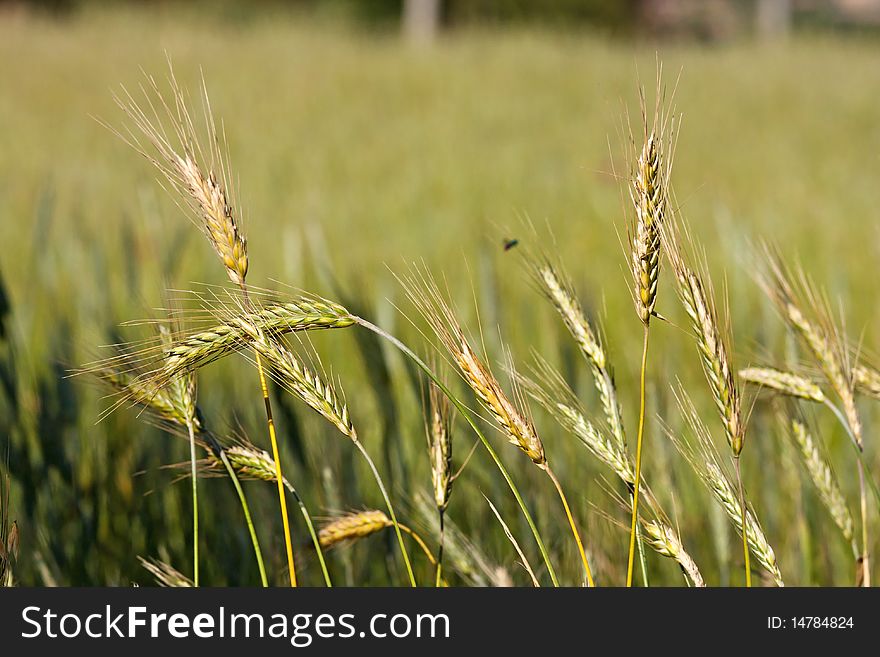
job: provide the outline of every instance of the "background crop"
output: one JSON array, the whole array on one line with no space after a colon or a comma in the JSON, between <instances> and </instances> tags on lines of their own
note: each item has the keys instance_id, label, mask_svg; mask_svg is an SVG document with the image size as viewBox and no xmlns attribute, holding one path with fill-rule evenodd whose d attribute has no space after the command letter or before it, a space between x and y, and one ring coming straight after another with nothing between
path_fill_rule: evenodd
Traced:
<instances>
[{"instance_id":1,"label":"background crop","mask_svg":"<svg viewBox=\"0 0 880 657\"><path fill-rule=\"evenodd\" d=\"M874 39L799 34L784 42L763 44L744 39L718 44L633 42L573 29L463 27L420 49L381 27L367 31L324 18L282 14L223 21L191 11L89 10L61 19L0 13L0 444L21 539L15 579L24 584L123 584L151 581L136 557L159 556L187 573L190 561L187 484L164 465L187 461L187 444L144 424L132 410L120 410L99 423L104 393L84 377L68 378L67 369L106 354L98 345L148 336L143 327L119 327L126 320L161 316L168 292L225 282L213 255L141 158L92 118L121 125L111 90L138 87L144 71L162 78L170 56L181 84L195 92L203 72L216 114L223 119L250 246L252 284L283 290L289 285L337 299L399 333L424 353L424 340L397 308L415 317L393 275L422 262L445 282L465 324L477 331L477 306L489 356L500 359L502 339L522 365L534 349L561 368L592 413L599 412L589 375L552 308L530 284L520 257L528 247L552 251L565 265L588 312L604 326L629 434L635 433L641 329L631 305L622 234L630 211L623 184L613 173L627 170L621 128L626 111L637 120L637 84L652 88L658 51L670 86L682 71L674 104L684 115L672 178L679 203L705 248L717 288L726 283L735 338L735 362L784 365L797 357L781 321L750 275L755 246L765 238L802 263L843 307L849 337L869 354L880 348L876 307L880 152L880 44ZM673 290L664 280L657 309L674 323L653 326L646 470L710 585L741 582L739 539L659 428L658 413L675 433L683 428L670 388L679 378L690 389L721 446L724 440ZM365 443L382 470L404 523L422 527L413 500L430 485L419 394L399 356L348 331L314 336L314 347L341 382ZM754 404L744 458L746 485L787 579L800 584L851 584L854 566L763 398ZM276 394L285 468L314 514L381 505L377 490L346 444L289 397ZM600 581L621 583L626 561L628 513L608 493L618 485L581 446L534 406L536 421L577 514ZM452 497L448 516L520 585L529 582L481 492L495 503L535 566L541 562L507 488L479 448ZM212 584L256 584L256 571L235 498L224 479L209 479L202 485L203 581ZM255 370L239 356L208 367L200 375L200 403L213 428L241 431L266 448ZM551 487L496 434L491 436L522 489L566 581L577 581L579 563ZM404 582L389 536L333 551L329 559L335 580L361 585ZM247 483L273 582L283 582L284 552L272 486ZM855 512L855 468L844 435L826 414L811 415ZM653 583L683 583L670 562L649 554ZM864 402L868 459L877 466L876 407ZM474 440L463 424L456 427L455 461L460 465ZM303 556L305 583L321 582L317 565ZM307 556L305 533L295 517L294 533ZM503 239L518 238L520 246L505 252Z\"/></svg>"}]
</instances>

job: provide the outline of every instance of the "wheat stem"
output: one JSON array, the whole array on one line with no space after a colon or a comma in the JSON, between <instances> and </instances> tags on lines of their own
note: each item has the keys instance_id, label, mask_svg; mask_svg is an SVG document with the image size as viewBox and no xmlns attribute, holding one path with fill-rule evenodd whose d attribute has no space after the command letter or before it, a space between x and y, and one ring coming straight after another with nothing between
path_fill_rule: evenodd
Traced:
<instances>
[{"instance_id":1,"label":"wheat stem","mask_svg":"<svg viewBox=\"0 0 880 657\"><path fill-rule=\"evenodd\" d=\"M557 491L564 508L571 530L576 542L577 546L583 565L587 582L590 587L594 587L595 585L584 547L565 495L558 479L547 463L543 468L553 483Z\"/></svg>"},{"instance_id":2,"label":"wheat stem","mask_svg":"<svg viewBox=\"0 0 880 657\"><path fill-rule=\"evenodd\" d=\"M234 486L239 498L254 549L260 575L262 585L264 588L268 586L268 582L260 545L254 526L247 501L237 475L231 465L225 450L220 448L219 452L221 460Z\"/></svg>"},{"instance_id":3,"label":"wheat stem","mask_svg":"<svg viewBox=\"0 0 880 657\"><path fill-rule=\"evenodd\" d=\"M193 583L195 587L199 587L199 525L198 502L198 484L196 450L194 427L193 421L187 419L187 427L190 445L191 479L193 510L193 548L194 570Z\"/></svg>"},{"instance_id":4,"label":"wheat stem","mask_svg":"<svg viewBox=\"0 0 880 657\"><path fill-rule=\"evenodd\" d=\"M645 387L649 332L648 323L644 323L642 355L640 377L640 401L639 424L636 449L635 478L633 486L633 497L630 542L629 548L626 587L631 587L632 583L634 556L637 531L639 493L641 478L641 465L646 403Z\"/></svg>"},{"instance_id":5,"label":"wheat stem","mask_svg":"<svg viewBox=\"0 0 880 657\"><path fill-rule=\"evenodd\" d=\"M411 565L401 533L401 527L397 521L391 501L383 482L372 459L359 440L353 439L352 441L364 458L368 465L376 481L389 513L390 518L395 530L411 586L415 588L417 586Z\"/></svg>"},{"instance_id":6,"label":"wheat stem","mask_svg":"<svg viewBox=\"0 0 880 657\"><path fill-rule=\"evenodd\" d=\"M436 570L435 581L435 587L439 587L442 579L442 569L445 532L444 519L445 511L441 509L438 513L439 521L439 535Z\"/></svg>"},{"instance_id":7,"label":"wheat stem","mask_svg":"<svg viewBox=\"0 0 880 657\"><path fill-rule=\"evenodd\" d=\"M742 533L745 576L746 587L751 589L751 579L750 556L746 530L747 525L746 510L746 501L741 471L740 460L739 456L733 456L740 500L741 516L742 526L744 529Z\"/></svg>"},{"instance_id":8,"label":"wheat stem","mask_svg":"<svg viewBox=\"0 0 880 657\"><path fill-rule=\"evenodd\" d=\"M514 496L529 526L538 546L554 586L558 587L559 583L544 542L524 501L518 489L495 451L485 436L471 416L469 409L450 391L436 374L413 351L397 338L374 324L360 317L354 317L355 322L378 335L389 342L402 352L424 372L453 403L480 440L492 459Z\"/></svg>"}]
</instances>

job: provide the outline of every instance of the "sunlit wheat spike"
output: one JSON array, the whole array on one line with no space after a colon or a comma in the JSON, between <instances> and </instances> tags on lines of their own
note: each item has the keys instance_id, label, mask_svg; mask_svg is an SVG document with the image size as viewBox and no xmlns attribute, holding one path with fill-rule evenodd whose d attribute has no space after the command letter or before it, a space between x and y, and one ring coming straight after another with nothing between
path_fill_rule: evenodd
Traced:
<instances>
[{"instance_id":1,"label":"sunlit wheat spike","mask_svg":"<svg viewBox=\"0 0 880 657\"><path fill-rule=\"evenodd\" d=\"M739 497L733 484L721 466L710 435L697 410L684 390L678 390L676 394L680 408L690 427L696 444L690 441L684 442L667 431L676 446L708 488L722 509L740 533L743 533L743 515ZM775 553L765 535L752 509L748 507L747 501L745 535L751 551L762 566L773 578L777 586L784 586Z\"/></svg>"},{"instance_id":2,"label":"sunlit wheat spike","mask_svg":"<svg viewBox=\"0 0 880 657\"><path fill-rule=\"evenodd\" d=\"M611 468L619 478L629 485L633 485L635 480L634 470L629 456L623 448L590 422L582 411L580 404L573 392L556 370L540 357L536 357L534 371L539 381L520 376L520 382L527 393L546 409L562 426L580 440L594 456Z\"/></svg>"},{"instance_id":3,"label":"sunlit wheat spike","mask_svg":"<svg viewBox=\"0 0 880 657\"><path fill-rule=\"evenodd\" d=\"M503 390L496 378L471 347L456 317L432 279L424 275L403 282L407 295L425 319L438 338L451 355L463 378L512 444L524 452L535 464L542 466L546 464L544 446L530 418L517 408Z\"/></svg>"},{"instance_id":4,"label":"sunlit wheat spike","mask_svg":"<svg viewBox=\"0 0 880 657\"><path fill-rule=\"evenodd\" d=\"M634 283L634 298L637 314L644 324L648 324L655 308L660 268L661 244L661 230L669 205L669 180L672 162L675 127L672 112L664 107L666 93L661 81L662 72L658 70L656 101L653 120L649 120L644 91L640 88L640 100L642 119L642 134L639 146L630 130L632 157L629 192L635 211L635 219L628 231L631 249L630 265Z\"/></svg>"},{"instance_id":5,"label":"sunlit wheat spike","mask_svg":"<svg viewBox=\"0 0 880 657\"><path fill-rule=\"evenodd\" d=\"M120 367L108 367L100 366L88 371L106 385L119 393L119 399L110 407L109 412L125 404L138 406L160 420L179 426L186 426L187 419L194 410L186 400L186 395L180 393L185 391L180 389L175 390L168 387L158 388L142 375L133 375L124 364ZM194 427L198 432L201 428L201 420L196 412L192 417Z\"/></svg>"},{"instance_id":6,"label":"sunlit wheat spike","mask_svg":"<svg viewBox=\"0 0 880 657\"><path fill-rule=\"evenodd\" d=\"M859 392L875 399L880 399L880 372L863 364L858 364L853 369L853 375L856 388Z\"/></svg>"},{"instance_id":7,"label":"sunlit wheat spike","mask_svg":"<svg viewBox=\"0 0 880 657\"><path fill-rule=\"evenodd\" d=\"M245 479L254 479L273 482L277 480L274 460L267 452L245 444L236 444L223 449L230 463L238 475ZM212 461L216 461L216 465L220 466L219 460L212 457Z\"/></svg>"},{"instance_id":8,"label":"sunlit wheat spike","mask_svg":"<svg viewBox=\"0 0 880 657\"><path fill-rule=\"evenodd\" d=\"M183 587L185 588L194 586L192 581L170 565L157 559L145 559L139 556L138 559L143 567L152 574L155 579L156 583L163 587Z\"/></svg>"},{"instance_id":9,"label":"sunlit wheat spike","mask_svg":"<svg viewBox=\"0 0 880 657\"><path fill-rule=\"evenodd\" d=\"M429 452L432 475L432 485L435 503L438 510L443 511L447 508L452 487L453 480L452 465L452 406L447 396L432 381L429 385L427 431Z\"/></svg>"},{"instance_id":10,"label":"sunlit wheat spike","mask_svg":"<svg viewBox=\"0 0 880 657\"><path fill-rule=\"evenodd\" d=\"M536 262L532 264L538 284L553 304L589 364L607 422L615 439L619 445L625 448L626 438L614 380L608 367L608 356L599 336L586 317L574 293L570 287L548 262Z\"/></svg>"},{"instance_id":11,"label":"sunlit wheat spike","mask_svg":"<svg viewBox=\"0 0 880 657\"><path fill-rule=\"evenodd\" d=\"M643 523L644 537L649 546L662 555L674 559L696 587L705 587L705 583L699 570L693 559L684 549L677 533L667 524L655 520Z\"/></svg>"},{"instance_id":12,"label":"sunlit wheat spike","mask_svg":"<svg viewBox=\"0 0 880 657\"><path fill-rule=\"evenodd\" d=\"M242 322L242 327L246 330L252 349L267 361L277 382L284 387L333 424L343 434L353 440L357 441L357 433L349 416L348 407L340 398L333 387L304 365L292 351L278 341L272 338L257 326L248 322Z\"/></svg>"},{"instance_id":13,"label":"sunlit wheat spike","mask_svg":"<svg viewBox=\"0 0 880 657\"><path fill-rule=\"evenodd\" d=\"M811 401L822 403L826 400L825 396L820 387L808 379L795 373L782 371L772 368L754 367L739 370L739 377L745 382L774 390L787 395Z\"/></svg>"},{"instance_id":14,"label":"sunlit wheat spike","mask_svg":"<svg viewBox=\"0 0 880 657\"><path fill-rule=\"evenodd\" d=\"M807 346L831 387L840 399L847 422L858 446L862 448L862 426L855 399L855 386L854 373L851 369L843 332L836 324L829 309L828 302L816 289L803 271L799 270L797 290L792 283L790 275L778 256L765 247L765 254L769 271L767 276L759 277L759 281L765 292L774 302L782 317ZM816 319L811 319L804 310L805 305Z\"/></svg>"},{"instance_id":15,"label":"sunlit wheat spike","mask_svg":"<svg viewBox=\"0 0 880 657\"><path fill-rule=\"evenodd\" d=\"M154 79L150 76L142 89L144 97L140 103L125 89L115 98L118 105L125 112L132 124L117 134L155 165L165 179L180 193L226 268L229 278L238 285L244 285L248 269L247 243L240 230L230 195L229 172L204 84L202 84L205 139L200 139L183 91L170 71L170 98L163 95Z\"/></svg>"},{"instance_id":16,"label":"sunlit wheat spike","mask_svg":"<svg viewBox=\"0 0 880 657\"><path fill-rule=\"evenodd\" d=\"M664 239L667 255L675 275L678 293L692 326L701 360L715 403L723 424L728 442L735 457L742 451L745 428L741 410L740 396L730 361L728 343L730 339L728 330L722 331L714 301L714 296L704 259L698 259L699 269L694 269L688 264L685 249L693 251L693 243L684 224L680 226L668 221L663 229Z\"/></svg>"},{"instance_id":17,"label":"sunlit wheat spike","mask_svg":"<svg viewBox=\"0 0 880 657\"><path fill-rule=\"evenodd\" d=\"M848 506L833 471L803 421L793 416L790 420L789 432L805 467L819 495L820 499L847 542L853 545L854 552L858 555L858 548L854 543L854 523Z\"/></svg>"},{"instance_id":18,"label":"sunlit wheat spike","mask_svg":"<svg viewBox=\"0 0 880 657\"><path fill-rule=\"evenodd\" d=\"M394 525L384 512L377 510L366 510L348 513L338 516L322 526L319 530L318 535L319 542L322 548L330 548L348 542L366 537L381 531Z\"/></svg>"},{"instance_id":19,"label":"sunlit wheat spike","mask_svg":"<svg viewBox=\"0 0 880 657\"><path fill-rule=\"evenodd\" d=\"M354 323L349 312L342 306L333 302L321 299L303 297L293 301L266 305L258 311L230 317L223 323L175 341L166 349L161 374L169 379L182 372L190 371L208 364L236 351L248 347L249 337L255 329L269 335L280 335L285 333L347 327Z\"/></svg>"},{"instance_id":20,"label":"sunlit wheat spike","mask_svg":"<svg viewBox=\"0 0 880 657\"><path fill-rule=\"evenodd\" d=\"M580 440L594 456L606 465L631 489L635 480L633 463L628 453L588 420L575 394L556 370L542 358L536 355L535 373L537 382L520 375L520 381L526 391L565 429ZM656 498L643 479L642 484L642 494L648 506L658 518L653 521L663 537L647 543L661 555L677 560L696 586L704 586L702 577L694 560L685 550L681 542L665 520L665 516ZM631 497L622 502L631 506Z\"/></svg>"}]
</instances>

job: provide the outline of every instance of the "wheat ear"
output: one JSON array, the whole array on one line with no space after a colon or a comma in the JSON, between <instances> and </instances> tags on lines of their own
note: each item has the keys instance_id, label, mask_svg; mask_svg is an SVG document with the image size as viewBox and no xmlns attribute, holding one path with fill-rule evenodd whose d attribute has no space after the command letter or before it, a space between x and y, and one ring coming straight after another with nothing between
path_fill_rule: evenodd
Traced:
<instances>
[{"instance_id":1,"label":"wheat ear","mask_svg":"<svg viewBox=\"0 0 880 657\"><path fill-rule=\"evenodd\" d=\"M860 363L853 368L853 374L856 390L875 399L880 399L880 373L875 369Z\"/></svg>"},{"instance_id":2,"label":"wheat ear","mask_svg":"<svg viewBox=\"0 0 880 657\"><path fill-rule=\"evenodd\" d=\"M644 91L640 90L643 133L642 145L630 178L630 195L635 211L635 221L629 231L631 272L634 284L633 296L637 314L643 325L643 341L639 389L640 406L636 447L635 472L626 586L632 587L634 558L639 530L639 501L646 401L645 388L649 339L649 324L655 308L661 261L661 232L669 201L669 174L671 170L673 133L668 115L662 107L664 93L661 83L662 68L658 67L656 99L653 123L649 128ZM630 133L630 140L635 151L635 141ZM667 138L670 146L667 150L664 143Z\"/></svg>"},{"instance_id":3,"label":"wheat ear","mask_svg":"<svg viewBox=\"0 0 880 657\"><path fill-rule=\"evenodd\" d=\"M539 356L534 370L539 382L523 377L519 378L526 391L554 417L561 426L581 441L593 455L608 466L627 487L631 491L635 479L634 468L630 457L625 450L587 419L576 396L558 372ZM674 547L671 539L658 542L657 537L646 542L661 555L675 559L697 588L704 586L703 579L695 562L685 550L674 530L670 527L660 506L647 484L642 481L642 497L657 519L652 521L660 535L674 537ZM647 528L647 520L641 525ZM629 503L631 508L632 499L630 495Z\"/></svg>"},{"instance_id":4,"label":"wheat ear","mask_svg":"<svg viewBox=\"0 0 880 657\"><path fill-rule=\"evenodd\" d=\"M433 279L422 277L421 285L412 280L407 287L407 294L452 357L465 381L511 443L516 446L546 473L556 489L570 525L583 565L587 583L594 587L593 578L582 542L561 484L547 461L543 444L531 419L517 407L523 407L525 400L517 387L515 395L518 405L512 402L490 370L473 350L452 310L444 300Z\"/></svg>"},{"instance_id":5,"label":"wheat ear","mask_svg":"<svg viewBox=\"0 0 880 657\"><path fill-rule=\"evenodd\" d=\"M182 195L196 224L206 236L223 264L230 280L240 288L246 309L253 312L246 282L249 265L246 240L240 228L229 191L231 187L227 158L223 152L204 81L201 87L208 146L207 155L203 149L183 92L171 69L170 78L172 99L169 104L152 78L148 78L148 86L152 93L144 92L149 114L123 89L122 94L116 97L117 103L133 124L122 138L155 165L170 185ZM290 584L296 587L296 575L288 515L273 415L260 355L255 354L270 439L277 470L278 494L284 532ZM152 146L151 153L139 140L138 133ZM164 112L164 120L160 115L157 103ZM170 124L170 135L166 124Z\"/></svg>"},{"instance_id":6,"label":"wheat ear","mask_svg":"<svg viewBox=\"0 0 880 657\"><path fill-rule=\"evenodd\" d=\"M519 490L497 453L472 415L472 411L460 400L451 391L438 376L415 352L393 335L376 325L361 317L357 317L356 322L361 326L387 341L402 353L424 373L444 394L452 403L478 438L507 484L517 503L533 535L540 551L549 575L554 585L558 587L559 582L550 560L549 555L543 540Z\"/></svg>"},{"instance_id":7,"label":"wheat ear","mask_svg":"<svg viewBox=\"0 0 880 657\"><path fill-rule=\"evenodd\" d=\"M339 515L322 526L318 534L320 546L327 549L364 538L379 532L389 527L397 527L412 538L422 551L432 565L436 566L437 562L427 545L418 533L406 525L397 523L389 518L384 512L377 510L364 510Z\"/></svg>"},{"instance_id":8,"label":"wheat ear","mask_svg":"<svg viewBox=\"0 0 880 657\"><path fill-rule=\"evenodd\" d=\"M739 377L745 382L779 392L789 396L820 403L824 403L826 398L820 387L808 379L795 373L782 371L773 368L761 367L744 368L739 371Z\"/></svg>"},{"instance_id":9,"label":"wheat ear","mask_svg":"<svg viewBox=\"0 0 880 657\"><path fill-rule=\"evenodd\" d=\"M827 299L816 289L803 270L799 270L798 278L799 282L798 289L792 284L790 275L777 254L765 246L765 255L768 266L768 275L760 278L759 282L767 294L775 304L782 317L801 339L813 356L831 387L841 401L843 411L842 424L855 444L859 462L857 466L859 481L861 533L862 542L860 559L862 585L869 588L871 581L871 573L868 549L870 542L868 534L866 477L870 476L863 459L862 425L855 399L856 382L850 363L843 331L836 324L830 311ZM827 399L825 404L839 416L839 409ZM811 319L802 309L804 305L810 308L816 319Z\"/></svg>"},{"instance_id":10,"label":"wheat ear","mask_svg":"<svg viewBox=\"0 0 880 657\"><path fill-rule=\"evenodd\" d=\"M142 557L138 557L139 563L154 577L157 584L162 587L183 588L195 587L195 583L170 565L157 559L145 559Z\"/></svg>"},{"instance_id":11,"label":"wheat ear","mask_svg":"<svg viewBox=\"0 0 880 657\"><path fill-rule=\"evenodd\" d=\"M797 449L806 470L818 493L821 500L844 538L852 546L855 556L859 554L858 546L854 540L854 526L853 519L836 477L828 462L803 421L795 416L788 421L788 432Z\"/></svg>"},{"instance_id":12,"label":"wheat ear","mask_svg":"<svg viewBox=\"0 0 880 657\"><path fill-rule=\"evenodd\" d=\"M347 327L352 325L353 321L347 310L338 304L322 299L303 297L293 301L269 304L255 312L231 317L226 322L175 341L165 349L164 363L158 376L169 379L180 373L194 370L230 354L248 347L249 326L253 326L268 335L277 336L285 333Z\"/></svg>"},{"instance_id":13,"label":"wheat ear","mask_svg":"<svg viewBox=\"0 0 880 657\"><path fill-rule=\"evenodd\" d=\"M738 491L721 466L710 435L698 412L685 391L681 389L675 393L680 407L690 428L696 443L679 441L670 432L670 438L709 489L720 506L745 539L758 561L773 578L777 586L785 586L773 551L754 513L743 500L742 490Z\"/></svg>"},{"instance_id":14,"label":"wheat ear","mask_svg":"<svg viewBox=\"0 0 880 657\"><path fill-rule=\"evenodd\" d=\"M435 586L439 586L442 576L442 571L444 540L444 516L448 505L454 479L452 471L452 404L437 385L429 382L427 427L428 447L432 477L432 487L440 528L435 579Z\"/></svg>"}]
</instances>

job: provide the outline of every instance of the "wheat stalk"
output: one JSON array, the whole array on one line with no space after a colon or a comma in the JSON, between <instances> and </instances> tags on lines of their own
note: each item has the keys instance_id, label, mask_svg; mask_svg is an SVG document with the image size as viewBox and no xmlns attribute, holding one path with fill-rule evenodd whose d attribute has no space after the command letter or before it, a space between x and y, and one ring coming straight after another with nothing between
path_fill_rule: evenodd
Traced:
<instances>
[{"instance_id":1,"label":"wheat stalk","mask_svg":"<svg viewBox=\"0 0 880 657\"><path fill-rule=\"evenodd\" d=\"M219 136L204 82L201 87L208 146L207 155L203 149L183 92L171 68L169 77L172 99L170 103L163 95L152 77L147 78L148 90L144 89L146 112L124 88L114 99L133 124L121 138L154 164L167 181L184 199L196 224L206 236L223 264L230 280L240 288L246 309L253 311L246 282L249 265L246 240L240 228L229 192L231 188L227 160L221 149ZM293 551L276 434L270 399L260 356L255 354L269 435L277 470L277 489L283 525L290 583L293 588L297 585ZM141 140L145 138L152 148L151 154ZM164 110L164 120L159 114ZM166 124L170 124L170 135Z\"/></svg>"},{"instance_id":2,"label":"wheat stalk","mask_svg":"<svg viewBox=\"0 0 880 657\"><path fill-rule=\"evenodd\" d=\"M820 403L824 403L826 398L820 387L808 379L795 373L782 371L773 368L761 367L740 369L739 376L745 382L774 390L786 395Z\"/></svg>"},{"instance_id":3,"label":"wheat stalk","mask_svg":"<svg viewBox=\"0 0 880 657\"><path fill-rule=\"evenodd\" d=\"M445 551L451 563L459 574L469 585L479 587L508 587L513 585L509 573L502 566L492 563L479 547L466 537L456 524L446 518L443 529ZM415 508L433 537L439 541L441 533L438 516L433 508L433 502L420 490L415 497Z\"/></svg>"}]
</instances>

